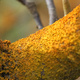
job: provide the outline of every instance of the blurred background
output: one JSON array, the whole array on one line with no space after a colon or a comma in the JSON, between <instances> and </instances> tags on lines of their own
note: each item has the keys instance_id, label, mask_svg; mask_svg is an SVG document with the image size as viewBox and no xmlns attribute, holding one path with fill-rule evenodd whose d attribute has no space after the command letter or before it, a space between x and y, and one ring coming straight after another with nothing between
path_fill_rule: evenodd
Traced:
<instances>
[{"instance_id":1,"label":"blurred background","mask_svg":"<svg viewBox=\"0 0 80 80\"><path fill-rule=\"evenodd\" d=\"M19 39L24 38L30 35L31 34L36 32L37 31L39 30L35 27L37 26L33 18L33 17L29 11L26 6L22 5L21 3L16 0L0 0L0 39L4 40L6 39L12 41L10 42L14 42ZM45 1L46 0L34 0L37 6L37 9L40 15L40 17L44 27L47 26L48 26L49 22L49 17L47 7ZM62 0L54 0L55 5L58 17L61 18L62 18L64 14L63 13ZM71 6L71 10L76 7L76 6L80 4L80 0L69 0Z\"/></svg>"}]
</instances>

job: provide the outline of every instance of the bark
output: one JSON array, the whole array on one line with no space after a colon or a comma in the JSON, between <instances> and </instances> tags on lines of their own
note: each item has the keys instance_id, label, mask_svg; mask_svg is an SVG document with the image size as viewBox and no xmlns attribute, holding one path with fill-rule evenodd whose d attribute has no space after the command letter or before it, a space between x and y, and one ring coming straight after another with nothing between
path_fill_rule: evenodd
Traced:
<instances>
[{"instance_id":1,"label":"bark","mask_svg":"<svg viewBox=\"0 0 80 80\"><path fill-rule=\"evenodd\" d=\"M62 0L63 5L64 15L65 16L71 11L70 4L68 0Z\"/></svg>"},{"instance_id":2,"label":"bark","mask_svg":"<svg viewBox=\"0 0 80 80\"><path fill-rule=\"evenodd\" d=\"M54 3L54 1L52 0L45 0L48 8L49 14L49 25L52 24L57 20L58 20L58 19L55 6Z\"/></svg>"},{"instance_id":3,"label":"bark","mask_svg":"<svg viewBox=\"0 0 80 80\"><path fill-rule=\"evenodd\" d=\"M37 10L36 5L34 2L29 2L26 0L17 0L19 1L27 7L32 15L33 15L33 17L38 27L38 29L42 29L43 27L39 14Z\"/></svg>"}]
</instances>

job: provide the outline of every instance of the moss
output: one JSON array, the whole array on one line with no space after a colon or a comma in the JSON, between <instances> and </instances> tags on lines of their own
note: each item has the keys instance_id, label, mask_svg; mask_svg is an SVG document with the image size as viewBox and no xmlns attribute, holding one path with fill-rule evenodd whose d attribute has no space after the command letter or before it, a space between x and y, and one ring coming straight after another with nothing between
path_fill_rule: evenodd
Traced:
<instances>
[{"instance_id":1,"label":"moss","mask_svg":"<svg viewBox=\"0 0 80 80\"><path fill-rule=\"evenodd\" d=\"M23 80L74 80L78 77L80 76L80 42L80 5L79 5L71 12L66 16L60 19L53 24L42 29L33 34L32 34L26 38L21 39L15 42L10 44L8 52L10 53L9 62L12 65L8 67L10 68L9 69L10 79Z\"/></svg>"}]
</instances>

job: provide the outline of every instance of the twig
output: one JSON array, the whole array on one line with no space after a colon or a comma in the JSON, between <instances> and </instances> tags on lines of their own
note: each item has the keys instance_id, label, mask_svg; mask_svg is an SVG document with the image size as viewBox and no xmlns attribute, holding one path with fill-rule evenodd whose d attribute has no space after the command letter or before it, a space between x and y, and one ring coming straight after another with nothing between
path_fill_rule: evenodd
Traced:
<instances>
[{"instance_id":1,"label":"twig","mask_svg":"<svg viewBox=\"0 0 80 80\"><path fill-rule=\"evenodd\" d=\"M52 0L45 0L48 8L49 14L49 25L53 23L57 20L58 20L58 19L55 6L54 3L54 1Z\"/></svg>"},{"instance_id":2,"label":"twig","mask_svg":"<svg viewBox=\"0 0 80 80\"><path fill-rule=\"evenodd\" d=\"M17 0L19 1L23 4L26 5L26 6L29 10L33 16L35 21L38 26L38 29L42 29L43 27L42 23L40 19L39 14L37 11L36 4L33 2L29 2L26 0Z\"/></svg>"},{"instance_id":3,"label":"twig","mask_svg":"<svg viewBox=\"0 0 80 80\"><path fill-rule=\"evenodd\" d=\"M68 0L62 0L63 5L64 15L65 17L71 10L70 5Z\"/></svg>"}]
</instances>

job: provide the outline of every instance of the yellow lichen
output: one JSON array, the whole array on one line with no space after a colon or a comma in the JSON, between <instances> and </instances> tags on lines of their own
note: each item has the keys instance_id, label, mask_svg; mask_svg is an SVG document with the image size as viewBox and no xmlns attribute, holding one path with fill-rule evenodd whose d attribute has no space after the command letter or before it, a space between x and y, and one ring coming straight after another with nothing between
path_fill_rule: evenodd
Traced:
<instances>
[{"instance_id":1,"label":"yellow lichen","mask_svg":"<svg viewBox=\"0 0 80 80\"><path fill-rule=\"evenodd\" d=\"M71 12L66 16L61 19L60 19L53 24L42 29L33 34L32 34L26 38L21 39L15 42L10 44L9 46L9 50L8 51L10 54L9 60L10 60L8 64L12 66L9 66L10 78L10 79L27 80L73 80L80 76L80 42L80 5L79 5ZM5 61L7 59L3 57L2 57Z\"/></svg>"}]
</instances>

